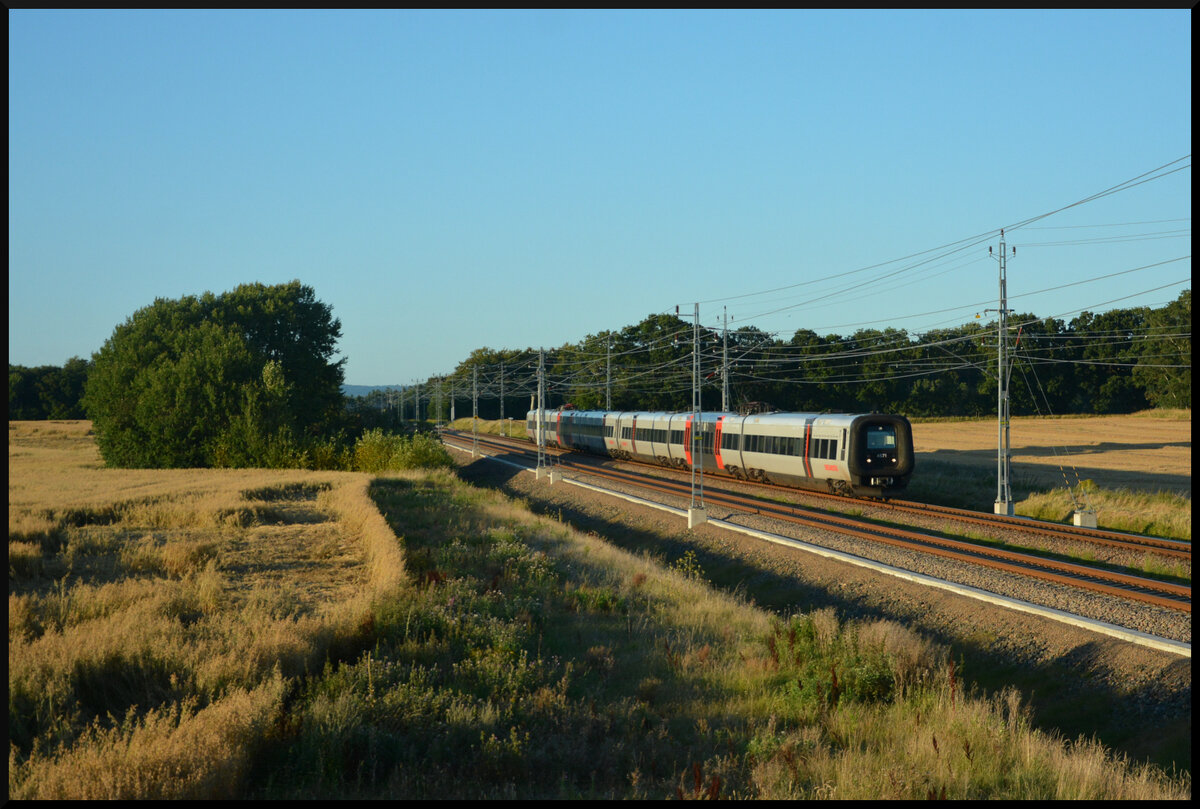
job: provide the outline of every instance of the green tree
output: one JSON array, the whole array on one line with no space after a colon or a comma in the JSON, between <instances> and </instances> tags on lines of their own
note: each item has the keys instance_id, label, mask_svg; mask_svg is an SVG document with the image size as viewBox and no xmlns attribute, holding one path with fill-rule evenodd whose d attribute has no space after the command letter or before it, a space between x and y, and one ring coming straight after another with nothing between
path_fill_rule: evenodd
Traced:
<instances>
[{"instance_id":1,"label":"green tree","mask_svg":"<svg viewBox=\"0 0 1200 809\"><path fill-rule=\"evenodd\" d=\"M1140 338L1146 331L1149 310L1142 307L1131 309L1116 309L1100 314L1085 311L1071 321L1071 329L1082 344L1079 363L1075 371L1076 383L1090 404L1090 412L1099 414L1110 413L1128 413L1145 408L1148 403L1144 388L1135 381L1132 372L1142 353Z\"/></svg>"},{"instance_id":2,"label":"green tree","mask_svg":"<svg viewBox=\"0 0 1200 809\"><path fill-rule=\"evenodd\" d=\"M64 419L81 419L85 417L82 402L84 388L90 365L87 361L73 356L64 366L41 366L33 368L10 365L9 418L19 420Z\"/></svg>"},{"instance_id":3,"label":"green tree","mask_svg":"<svg viewBox=\"0 0 1200 809\"><path fill-rule=\"evenodd\" d=\"M1191 408L1190 372L1191 354L1190 346L1191 324L1191 290L1183 291L1176 300L1164 308L1151 311L1147 318L1147 338L1143 344L1140 358L1132 373L1133 379L1144 388L1146 398L1154 407L1169 408Z\"/></svg>"},{"instance_id":4,"label":"green tree","mask_svg":"<svg viewBox=\"0 0 1200 809\"><path fill-rule=\"evenodd\" d=\"M94 356L84 398L101 454L111 467L182 467L224 465L280 465L280 457L299 458L291 443L296 436L311 439L332 428L340 417L342 362L329 361L340 327L325 305L316 303L311 289L296 282L271 287L258 284L242 286L225 295L160 299L129 317Z\"/></svg>"},{"instance_id":5,"label":"green tree","mask_svg":"<svg viewBox=\"0 0 1200 809\"><path fill-rule=\"evenodd\" d=\"M331 308L317 300L313 289L296 281L270 286L259 283L241 285L217 299L212 318L218 323L232 326L242 332L254 359L255 377L261 378L261 369L273 360L286 381L288 426L305 435L318 435L340 415L344 402L341 387L343 380L345 359L333 361L337 341L341 335L341 322L333 318Z\"/></svg>"},{"instance_id":6,"label":"green tree","mask_svg":"<svg viewBox=\"0 0 1200 809\"><path fill-rule=\"evenodd\" d=\"M38 399L37 387L39 369L33 369L23 366L10 364L9 387L9 403L8 412L10 420L33 420L45 418Z\"/></svg>"}]
</instances>

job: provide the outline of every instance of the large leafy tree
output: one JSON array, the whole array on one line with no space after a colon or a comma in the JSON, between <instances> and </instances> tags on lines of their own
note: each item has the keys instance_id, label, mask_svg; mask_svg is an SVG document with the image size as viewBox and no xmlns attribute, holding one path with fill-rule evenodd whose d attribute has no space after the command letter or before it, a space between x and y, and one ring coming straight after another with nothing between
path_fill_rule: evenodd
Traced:
<instances>
[{"instance_id":1,"label":"large leafy tree","mask_svg":"<svg viewBox=\"0 0 1200 809\"><path fill-rule=\"evenodd\" d=\"M94 356L84 398L102 456L110 466L175 467L257 464L253 449L286 440L302 440L332 426L340 411L343 360L331 361L341 324L331 316L329 307L316 301L312 290L296 281L281 285L248 284L222 295L188 296L178 300L159 299L127 319Z\"/></svg>"}]
</instances>

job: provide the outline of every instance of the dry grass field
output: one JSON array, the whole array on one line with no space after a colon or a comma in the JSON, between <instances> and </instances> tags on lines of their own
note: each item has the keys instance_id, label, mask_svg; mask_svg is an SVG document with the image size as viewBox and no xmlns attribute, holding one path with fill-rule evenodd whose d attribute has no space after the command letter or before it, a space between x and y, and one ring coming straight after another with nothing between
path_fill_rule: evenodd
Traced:
<instances>
[{"instance_id":1,"label":"dry grass field","mask_svg":"<svg viewBox=\"0 0 1200 809\"><path fill-rule=\"evenodd\" d=\"M45 799L646 797L1187 799L1191 773L1171 774L1114 756L1093 741L1064 742L1034 729L1015 690L985 698L962 693L949 651L890 621L844 624L829 610L782 619L707 584L693 554L671 562L627 553L598 536L582 534L492 492L471 488L445 471L368 474L293 470L124 470L103 468L87 422L9 422L9 798Z\"/></svg>"},{"instance_id":2,"label":"dry grass field","mask_svg":"<svg viewBox=\"0 0 1200 809\"><path fill-rule=\"evenodd\" d=\"M288 678L319 670L332 647L354 636L376 600L395 592L405 577L397 540L368 496L369 475L287 470L126 470L102 468L88 422L9 422L9 630L10 796L49 798L140 797L144 798L221 797L238 782L265 724L276 720Z\"/></svg>"},{"instance_id":3,"label":"dry grass field","mask_svg":"<svg viewBox=\"0 0 1200 809\"><path fill-rule=\"evenodd\" d=\"M1191 495L1191 410L1148 411L1124 416L1066 417L1060 418L1013 417L1009 437L1014 477L1023 476L1047 486L1077 485L1077 480L1093 480L1099 487L1152 493L1164 491ZM997 421L991 420L917 422L913 426L916 461L940 461L995 471L997 451Z\"/></svg>"}]
</instances>

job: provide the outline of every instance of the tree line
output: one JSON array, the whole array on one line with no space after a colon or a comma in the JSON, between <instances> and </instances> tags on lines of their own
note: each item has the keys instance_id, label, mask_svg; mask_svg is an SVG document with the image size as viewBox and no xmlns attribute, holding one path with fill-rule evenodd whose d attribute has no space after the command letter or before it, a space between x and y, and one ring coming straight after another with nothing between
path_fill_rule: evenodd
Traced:
<instances>
[{"instance_id":1,"label":"tree line","mask_svg":"<svg viewBox=\"0 0 1200 809\"><path fill-rule=\"evenodd\" d=\"M90 362L78 357L72 357L62 366L43 366L31 367L9 364L9 420L81 419L85 418L82 400L85 385L90 367Z\"/></svg>"},{"instance_id":2,"label":"tree line","mask_svg":"<svg viewBox=\"0 0 1200 809\"><path fill-rule=\"evenodd\" d=\"M429 379L419 387L347 398L342 393L344 359L334 360L341 324L309 288L297 281L279 285L245 284L227 293L158 300L131 315L90 359L71 358L63 367L10 365L10 419L91 418L102 457L113 466L334 466L366 431L465 416L521 419L536 399L539 351L476 349L449 374ZM995 323L974 323L915 335L899 329L862 329L847 337L799 329L786 340L746 325L727 333L703 327L696 343L692 324L674 315L657 314L617 331L607 331L545 352L545 407L572 404L580 409L691 410L694 348L699 349L701 407L709 412L722 408L723 375L728 374L729 410L760 408L807 412L893 412L916 417L982 417L996 414L997 336ZM1184 291L1166 307L1116 309L1100 314L1084 312L1069 321L1015 313L1006 339L1012 415L1114 414L1153 408L1191 408L1191 290Z\"/></svg>"},{"instance_id":3,"label":"tree line","mask_svg":"<svg viewBox=\"0 0 1200 809\"><path fill-rule=\"evenodd\" d=\"M848 336L799 329L787 340L747 325L728 332L699 328L701 408L707 411L722 409L723 374L729 375L727 408L736 411L755 407L798 412L892 412L917 417L983 417L997 413L998 326L994 320L915 334L897 329L861 329ZM1191 312L1190 289L1166 306L1117 309L1098 314L1085 311L1069 321L1026 313L1012 313L1005 342L1011 415L1120 414L1151 408L1191 408ZM581 409L655 410L676 411L692 409L694 325L672 314L656 314L618 331L605 331L545 352L545 407L569 404ZM481 418L499 418L501 378L505 387L504 416L521 418L537 389L538 351L477 349L447 376L430 378L421 387L422 412L448 418L448 398L453 390L460 418L477 407ZM358 403L396 412L398 398L407 404L401 414L412 419L416 392L409 389Z\"/></svg>"}]
</instances>

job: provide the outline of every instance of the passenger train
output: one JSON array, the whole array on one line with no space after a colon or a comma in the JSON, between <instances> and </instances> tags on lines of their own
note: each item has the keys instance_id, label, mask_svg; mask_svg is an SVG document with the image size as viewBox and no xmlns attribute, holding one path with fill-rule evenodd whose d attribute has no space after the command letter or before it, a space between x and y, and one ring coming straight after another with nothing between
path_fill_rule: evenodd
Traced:
<instances>
[{"instance_id":1,"label":"passenger train","mask_svg":"<svg viewBox=\"0 0 1200 809\"><path fill-rule=\"evenodd\" d=\"M911 424L904 416L875 414L775 413L748 415L718 412L700 414L700 457L697 465L703 472L836 493L885 498L905 489L914 464ZM539 427L537 410L528 411L526 424L529 439L537 444L539 428L544 433L545 445L626 459L648 461L686 469L692 468L694 413L585 411L568 408L545 410Z\"/></svg>"}]
</instances>

